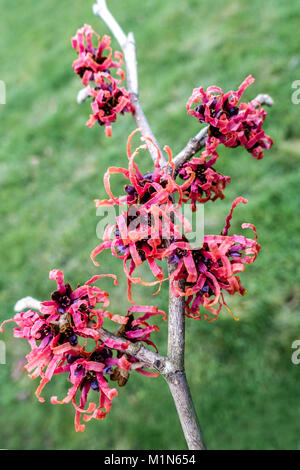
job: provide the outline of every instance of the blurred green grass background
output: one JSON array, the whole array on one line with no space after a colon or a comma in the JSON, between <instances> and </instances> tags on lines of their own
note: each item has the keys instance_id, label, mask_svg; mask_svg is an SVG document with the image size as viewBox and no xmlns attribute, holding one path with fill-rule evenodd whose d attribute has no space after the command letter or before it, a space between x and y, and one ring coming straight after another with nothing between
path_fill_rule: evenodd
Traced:
<instances>
[{"instance_id":1,"label":"blurred green grass background","mask_svg":"<svg viewBox=\"0 0 300 470\"><path fill-rule=\"evenodd\" d=\"M300 367L291 363L291 343L300 336L299 295L299 189L300 158L299 106L291 104L292 82L300 78L299 23L299 0L207 1L109 0L109 5L126 31L134 30L138 49L140 96L144 109L161 144L169 144L176 154L199 129L198 121L186 115L185 104L194 86L217 84L225 90L235 89L250 72L257 79L245 96L250 100L259 93L269 93L276 101L266 120L265 131L274 138L275 144L262 161L256 161L245 151L225 149L217 165L217 169L233 177L225 200L205 205L206 224L219 232L235 196L242 195L249 199L248 205L236 210L232 231L238 233L243 221L256 223L262 248L258 260L241 276L248 295L227 299L241 322L235 322L225 310L216 323L187 320L186 369L206 442L210 449L300 449ZM135 126L130 117L122 117L114 127L112 139L105 139L102 127L85 128L90 104L76 105L76 97L80 84L71 67L74 56L69 39L83 23L90 23L100 34L108 30L91 12L92 1L68 1L0 0L1 16L0 78L7 86L7 104L0 107L1 259L0 288L0 321L12 315L15 301L28 294L46 300L54 286L48 279L49 269L61 268L71 283L83 282L93 274L111 272L120 274L120 286L114 289L108 280L101 284L111 292L113 312L126 313L125 279L119 263L107 253L102 254L100 269L92 265L88 255L98 242L96 235L97 219L92 199L105 197L102 179L107 165L126 165L126 137ZM186 448L172 401L163 379L150 379L134 374L114 402L111 413L104 422L90 422L84 434L74 432L72 405L56 406L38 403L33 393L38 384L23 373L21 359L29 350L24 340L13 340L10 325L1 339L6 341L7 365L0 365L0 447L11 449L174 449ZM151 297L151 289L135 288L136 302L157 304L167 309L167 289L167 285L160 297ZM44 393L48 399L54 392L62 397L68 386L58 377ZM157 341L163 354L166 346L166 324L160 321L161 331ZM116 178L112 188L117 192L121 183Z\"/></svg>"}]
</instances>

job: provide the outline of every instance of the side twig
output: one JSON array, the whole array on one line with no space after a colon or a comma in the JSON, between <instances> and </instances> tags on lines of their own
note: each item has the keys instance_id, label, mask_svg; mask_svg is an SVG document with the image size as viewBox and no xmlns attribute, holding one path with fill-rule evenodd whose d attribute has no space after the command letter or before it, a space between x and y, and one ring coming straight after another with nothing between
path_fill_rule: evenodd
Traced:
<instances>
[{"instance_id":1,"label":"side twig","mask_svg":"<svg viewBox=\"0 0 300 470\"><path fill-rule=\"evenodd\" d=\"M170 369L170 365L168 359L160 355L144 346L140 343L131 343L131 341L125 352L139 360L141 364L140 366L147 367L155 370L161 373L164 373ZM119 342L124 343L128 342L128 341L113 334L105 329L102 328L99 332L100 332L100 338L103 342L109 338L115 340Z\"/></svg>"},{"instance_id":2,"label":"side twig","mask_svg":"<svg viewBox=\"0 0 300 470\"><path fill-rule=\"evenodd\" d=\"M147 367L155 370L163 374L169 373L172 369L170 364L167 358L160 355L144 346L140 343L135 343L129 342L130 343L126 350L126 353L134 357L140 361L139 367ZM41 305L40 301L32 297L28 296L19 300L15 305L14 309L16 312L20 312L29 309L37 310L40 311ZM100 340L103 342L108 339L112 339L120 343L129 343L128 340L110 332L103 328L98 330L100 334ZM93 322L89 325L92 326Z\"/></svg>"}]
</instances>

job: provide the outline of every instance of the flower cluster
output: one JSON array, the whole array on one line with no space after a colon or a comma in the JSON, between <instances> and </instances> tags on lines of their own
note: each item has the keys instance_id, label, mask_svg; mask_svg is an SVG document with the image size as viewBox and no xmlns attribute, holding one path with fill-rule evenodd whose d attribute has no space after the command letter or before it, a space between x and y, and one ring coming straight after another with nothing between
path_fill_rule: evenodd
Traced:
<instances>
[{"instance_id":1,"label":"flower cluster","mask_svg":"<svg viewBox=\"0 0 300 470\"><path fill-rule=\"evenodd\" d=\"M252 155L255 159L262 159L264 155L264 149L269 149L273 143L271 137L265 134L262 125L266 117L266 113L259 103L254 100L248 103L239 103L245 89L255 81L251 75L246 78L237 91L230 91L224 94L221 88L214 86L208 87L206 91L202 87L194 89L192 94L187 103L188 114L195 116L201 123L205 122L209 124L207 148L211 152L216 150L217 146L221 143L228 147L244 146Z\"/></svg>"},{"instance_id":2,"label":"flower cluster","mask_svg":"<svg viewBox=\"0 0 300 470\"><path fill-rule=\"evenodd\" d=\"M101 38L89 25L84 25L72 39L72 46L78 52L78 57L73 63L73 68L76 74L80 76L84 85L88 85L87 89L88 93L93 99L91 105L93 112L87 122L87 126L92 127L97 121L102 127L104 124L106 136L111 136L111 123L116 121L118 114L123 114L126 112L134 113L134 107L131 102L132 98L129 92L123 87L118 86L125 78L125 74L122 69L123 59L122 53L118 51L114 51L114 57L110 46L111 40L109 36L105 35ZM117 77L112 77L112 69L116 69L116 73ZM94 36L97 43L96 47L93 41Z\"/></svg>"},{"instance_id":3,"label":"flower cluster","mask_svg":"<svg viewBox=\"0 0 300 470\"><path fill-rule=\"evenodd\" d=\"M84 431L85 427L80 421L82 415L85 422L95 419L104 419L111 408L112 398L118 394L116 388L110 388L109 381L117 381L119 386L123 386L127 382L132 365L137 362L135 358L126 353L130 341L136 342L140 341L153 346L157 350L156 346L150 339L151 333L160 329L155 325L150 326L147 322L149 318L159 314L166 320L165 313L156 307L150 306L133 306L125 316L113 314L105 309L109 304L109 294L94 285L99 278L107 276L113 278L116 285L117 281L115 275L101 275L95 276L84 284L73 291L69 283L64 283L64 277L62 272L54 269L50 274L50 279L57 281L57 290L52 293L50 301L42 302L40 312L30 311L18 313L11 319L5 321L0 328L1 332L5 323L13 321L18 325L14 330L14 336L27 339L32 350L26 357L28 363L24 366L32 379L40 377L41 381L36 391L36 395L40 402L46 401L41 395L44 386L51 380L54 375L67 373L72 385L64 399L60 400L55 396L51 397L51 404L62 404L72 402L75 408L75 431ZM118 339L108 337L105 341L101 341L100 329L103 324L105 317L120 325L117 333ZM98 406L92 400L87 406L89 390L99 393L99 402ZM135 369L145 375L154 376L157 374L146 371L140 366ZM91 351L87 349L87 338L94 340L94 347ZM134 314L144 312L141 317L135 318ZM79 394L79 403L75 402Z\"/></svg>"},{"instance_id":4,"label":"flower cluster","mask_svg":"<svg viewBox=\"0 0 300 470\"><path fill-rule=\"evenodd\" d=\"M104 184L110 199L95 201L97 207L104 206L127 206L116 218L116 223L108 226L103 236L103 242L90 254L94 264L98 265L95 259L103 250L110 249L114 256L123 260L124 271L128 279L128 298L132 302L131 287L132 283L140 283L147 286L158 284L160 289L163 280L170 279L173 295L186 297L186 315L200 320L201 316L199 310L200 304L217 319L223 305L229 309L223 296L224 291L232 295L237 292L243 295L245 291L237 274L245 269L245 265L254 262L260 249L257 239L255 227L250 224L243 224L241 228L249 228L255 231L255 240L239 235L228 236L228 231L234 208L240 203L247 203L246 199L239 197L233 202L231 211L226 220L226 225L221 235L205 235L201 249L194 249L184 235L191 231L190 224L180 212L180 208L185 200L191 199L194 207L197 201L204 202L208 200L223 199L223 190L231 178L216 173L212 166L218 157L217 152L208 160L195 157L178 171L185 182L180 186L175 182L171 150L165 146L169 156L168 165L160 166L161 155L159 150L153 173L142 174L134 161L135 157L145 145L131 151L132 132L128 140L128 154L129 164L128 168L110 167L104 178ZM124 186L126 195L116 198L112 193L110 183L110 174L121 174L131 183ZM134 270L146 261L157 281L147 282L138 277L133 277ZM175 266L169 278L164 279L164 272L157 262L165 259ZM174 203L174 194L178 194L178 205ZM179 219L181 225L175 225L175 218ZM204 319L212 321L206 313ZM190 188L189 192L186 196L186 188ZM153 144L151 139L145 139ZM127 261L131 262L127 268Z\"/></svg>"},{"instance_id":5,"label":"flower cluster","mask_svg":"<svg viewBox=\"0 0 300 470\"><path fill-rule=\"evenodd\" d=\"M166 246L166 240L182 237L182 227L187 232L191 229L187 221L177 209L182 203L182 192L180 187L175 181L173 176L174 170L172 166L172 154L170 148L166 146L165 149L169 157L169 163L162 169L160 164L162 156L157 147L157 157L153 173L142 174L134 160L141 148L146 149L146 145L141 146L132 153L131 148L131 141L135 131L129 136L127 148L129 161L128 168L110 167L104 177L104 185L110 200L95 200L97 207L108 205L113 206L126 206L126 210L116 217L116 224L108 226L103 236L103 242L93 251L91 256L94 263L98 265L95 261L96 256L106 249L111 249L112 255L123 260L124 270L128 279L128 296L131 301L131 283L141 283L145 285L161 284L164 278L163 269L157 264L157 260L162 260ZM124 187L125 195L117 198L112 194L110 186L110 174L122 174L130 182ZM147 282L138 277L132 277L133 271L146 260L157 281ZM173 197L177 192L179 197L178 207L174 204ZM155 145L152 140L147 138L151 145ZM127 265L128 259L130 262L129 269ZM179 221L177 226L174 218Z\"/></svg>"},{"instance_id":6,"label":"flower cluster","mask_svg":"<svg viewBox=\"0 0 300 470\"><path fill-rule=\"evenodd\" d=\"M72 39L72 47L78 52L78 58L73 63L73 68L76 74L80 76L84 85L87 85L89 81L94 80L95 74L100 72L110 74L112 69L117 69L116 72L119 77L124 80L124 73L122 69L123 61L123 56L121 52L117 51L114 52L114 60L111 46L110 48L111 40L109 36L105 35L101 38L92 28L91 26L86 24L78 30L76 34ZM97 47L93 43L93 37L95 37L97 42Z\"/></svg>"},{"instance_id":7,"label":"flower cluster","mask_svg":"<svg viewBox=\"0 0 300 470\"><path fill-rule=\"evenodd\" d=\"M89 87L89 95L93 97L94 99L91 105L93 113L87 122L87 127L92 127L97 121L100 126L105 125L105 130L106 136L110 137L112 134L111 123L116 121L118 114L123 114L126 112L134 113L134 108L131 102L131 96L125 88L117 86L116 81L107 80L106 78L98 74L95 80L96 86L93 88Z\"/></svg>"},{"instance_id":8,"label":"flower cluster","mask_svg":"<svg viewBox=\"0 0 300 470\"><path fill-rule=\"evenodd\" d=\"M267 114L259 102L254 100L248 103L238 103L247 87L254 82L253 76L248 76L240 86L238 91L230 91L225 94L221 88L214 86L208 87L206 91L202 87L194 89L192 94L187 103L187 110L189 114L195 117L202 123L206 122L209 126L205 148L200 158L194 158L189 162L185 163L179 171L179 176L186 181L182 186L185 197L184 202L191 200L194 212L196 208L196 202L204 203L210 200L214 201L219 198L224 199L223 190L230 181L230 177L217 173L212 167L219 157L217 149L220 144L230 147L244 146L256 159L262 159L264 155L264 149L269 149L273 143L272 139L261 129Z\"/></svg>"},{"instance_id":9,"label":"flower cluster","mask_svg":"<svg viewBox=\"0 0 300 470\"><path fill-rule=\"evenodd\" d=\"M228 236L233 209L240 203L247 203L246 199L239 197L233 203L231 211L226 220L226 225L221 235L204 235L203 246L199 249L193 249L186 241L176 241L169 246L165 253L169 258L169 262L178 264L171 277L171 288L174 295L186 297L186 315L199 320L201 316L199 309L201 305L214 316L210 318L205 312L204 317L208 322L214 320L218 317L223 305L231 312L224 299L223 292L225 291L231 295L238 293L243 295L247 292L241 284L240 279L236 274L244 270L246 264L254 262L260 249L257 239L255 226L247 223L242 224L242 229L251 228L255 234L255 240L239 235Z\"/></svg>"},{"instance_id":10,"label":"flower cluster","mask_svg":"<svg viewBox=\"0 0 300 470\"><path fill-rule=\"evenodd\" d=\"M214 155L207 161L202 157L200 158L194 157L183 165L178 172L180 177L185 181L181 186L184 196L183 202L187 202L191 199L192 206L192 210L195 211L197 202L204 203L210 200L214 201L219 198L222 199L225 197L223 193L227 183L230 183L230 177L217 173L212 166L218 158L218 154L214 151Z\"/></svg>"}]
</instances>

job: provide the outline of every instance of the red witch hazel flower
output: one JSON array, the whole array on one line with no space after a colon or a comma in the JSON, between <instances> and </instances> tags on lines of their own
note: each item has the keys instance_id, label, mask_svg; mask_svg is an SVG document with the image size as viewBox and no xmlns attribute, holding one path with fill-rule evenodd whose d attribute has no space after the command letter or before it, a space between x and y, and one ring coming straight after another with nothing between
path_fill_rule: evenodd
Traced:
<instances>
[{"instance_id":1,"label":"red witch hazel flower","mask_svg":"<svg viewBox=\"0 0 300 470\"><path fill-rule=\"evenodd\" d=\"M147 306L135 305L129 308L126 318L126 323L119 328L116 334L117 336L128 340L132 343L143 342L149 346L153 346L157 353L158 350L154 342L150 339L151 333L160 331L158 325L151 325L146 321L150 318L157 315L162 315L163 320L167 322L167 317L164 311L160 310L155 306ZM125 351L124 353L127 359L137 372L152 377L157 377L159 373L150 372L138 366L138 360L134 357L130 355ZM127 382L128 376L116 369L113 376L111 376L111 380L118 380L118 383L121 387L126 379ZM136 313L145 313L140 318L134 318ZM119 357L120 353L118 353Z\"/></svg>"},{"instance_id":2,"label":"red witch hazel flower","mask_svg":"<svg viewBox=\"0 0 300 470\"><path fill-rule=\"evenodd\" d=\"M76 74L80 76L84 85L87 85L89 81L93 81L95 78L95 74L100 72L106 74L106 76L110 75L112 68L117 69L116 72L120 77L121 81L124 80L125 74L121 68L123 63L123 56L121 52L117 51L114 52L114 60L111 46L110 48L111 38L105 34L102 38L92 29L91 25L85 25L79 29L72 39L72 45L78 54L78 58L73 63L73 68ZM93 42L93 37L95 38L97 43L96 48Z\"/></svg>"},{"instance_id":3,"label":"red witch hazel flower","mask_svg":"<svg viewBox=\"0 0 300 470\"><path fill-rule=\"evenodd\" d=\"M82 84L88 85L88 93L93 99L91 105L93 113L87 122L87 126L92 127L97 121L100 126L105 125L105 130L106 136L112 136L111 123L116 121L118 114L124 114L125 112L134 113L134 107L131 102L132 98L129 92L123 87L118 86L125 78L125 73L122 69L123 57L120 51L115 51L113 60L110 44L111 40L109 36L104 35L101 40L99 35L88 25L84 25L84 27L79 29L76 34L72 39L72 45L78 54L78 59L74 61L73 66L74 71L82 78ZM120 77L117 79L113 77L111 69L116 69L116 74ZM93 36L97 41L97 48L93 43ZM93 83L93 87L89 86Z\"/></svg>"},{"instance_id":4,"label":"red witch hazel flower","mask_svg":"<svg viewBox=\"0 0 300 470\"><path fill-rule=\"evenodd\" d=\"M260 104L254 100L248 103L239 103L240 100L246 88L254 82L254 78L250 74L240 86L237 92L231 91L224 94L221 88L214 86L208 87L206 91L201 87L194 89L192 94L187 103L188 114L190 114L197 118L201 123L205 122L209 124L207 147L211 153L215 150L219 143L223 143L226 147L235 147L239 145L244 146L251 153L254 158L259 159L263 158L264 154L264 149L269 149L273 143L271 137L265 134L262 126L267 114Z\"/></svg>"},{"instance_id":5,"label":"red witch hazel flower","mask_svg":"<svg viewBox=\"0 0 300 470\"><path fill-rule=\"evenodd\" d=\"M164 311L160 310L154 306L145 306L135 305L129 308L126 318L127 320L126 324L121 326L118 332L118 334L131 341L132 342L136 342L140 341L144 342L148 345L153 346L158 353L157 348L153 342L149 339L152 332L160 330L156 324L151 326L146 322L149 318L159 314L163 316L163 320L167 322L167 317ZM134 313L140 313L142 312L145 314L137 319L134 318Z\"/></svg>"},{"instance_id":6,"label":"red witch hazel flower","mask_svg":"<svg viewBox=\"0 0 300 470\"><path fill-rule=\"evenodd\" d=\"M160 167L161 154L157 147L157 158L153 173L141 174L134 160L141 148L147 149L147 145L143 145L131 153L131 140L135 130L128 139L128 151L129 165L128 169L116 167L110 167L104 177L104 184L110 200L95 201L97 207L108 205L119 206L128 206L126 210L116 217L116 224L108 226L103 236L103 242L92 252L91 257L96 266L95 257L105 249L111 249L113 256L117 257L122 259L129 286L128 296L131 301L131 283L141 283L145 285L153 285L162 283L164 276L162 268L158 266L156 260L161 260L166 247L165 242L171 238L180 238L183 226L187 233L192 228L177 209L182 202L182 192L180 187L175 181L173 175L174 169L172 165L172 154L170 148L166 146L165 149L169 157L169 162L164 168ZM110 174L122 174L129 180L129 184L125 185L125 195L117 199L112 193L110 187ZM133 271L145 261L147 261L150 268L157 280L152 282L145 282L138 278L132 277ZM175 207L172 197L175 193L179 193L179 204ZM180 225L175 225L172 219L173 216L179 220ZM145 139L154 145L150 138ZM128 259L130 263L128 270L127 266Z\"/></svg>"},{"instance_id":7,"label":"red witch hazel flower","mask_svg":"<svg viewBox=\"0 0 300 470\"><path fill-rule=\"evenodd\" d=\"M72 402L75 408L75 431L84 431L85 426L80 423L81 415L86 422L92 419L104 419L111 408L112 398L118 394L116 388L109 388L109 380L116 381L120 387L125 385L129 376L129 371L133 368L144 375L153 376L158 374L149 372L138 364L136 359L126 353L130 341L135 342L140 341L152 346L157 350L155 344L149 339L152 332L160 330L156 325L149 325L146 320L156 315L163 315L163 319L167 320L164 312L153 306L133 306L125 316L113 314L104 309L109 305L109 298L108 294L92 284L104 275L95 276L84 284L73 291L69 283L64 284L64 277L62 272L54 269L50 274L50 279L56 280L58 289L51 295L51 301L42 302L40 312L29 311L16 314L13 318L4 322L0 328L0 332L4 331L2 327L5 323L13 321L18 325L14 330L14 336L27 339L31 347L31 351L26 357L28 363L24 366L32 379L40 377L41 381L36 391L36 395L40 402L45 401L41 393L46 384L52 379L53 375L68 373L69 380L72 385L64 399L59 401L55 395L51 399L52 404L62 404ZM117 333L121 341L109 338L101 343L99 330L103 323L105 317L121 325ZM99 407L93 401L86 406L90 389L99 393ZM96 342L93 351L86 351L87 338L91 338ZM144 312L140 318L135 318L134 314ZM76 395L80 394L79 404L76 403ZM79 343L79 338L84 338L83 345ZM97 304L102 304L102 308L96 308ZM116 281L115 276L107 275Z\"/></svg>"},{"instance_id":8,"label":"red witch hazel flower","mask_svg":"<svg viewBox=\"0 0 300 470\"><path fill-rule=\"evenodd\" d=\"M219 198L222 199L225 197L223 193L227 183L230 183L230 177L217 173L212 166L218 158L218 154L215 152L207 162L203 157L198 158L194 157L180 168L179 175L186 182L180 187L184 195L183 202L188 202L190 199L192 203L192 210L195 211L197 202L204 203L210 200L214 201Z\"/></svg>"},{"instance_id":9,"label":"red witch hazel flower","mask_svg":"<svg viewBox=\"0 0 300 470\"><path fill-rule=\"evenodd\" d=\"M116 121L118 114L130 113L134 113L134 108L131 102L132 97L124 87L118 87L115 80L108 81L100 74L95 76L96 87L94 88L89 87L89 95L93 97L93 101L91 105L93 113L87 122L87 127L92 127L97 121L100 126L105 125L105 133L107 137L111 137L112 133L111 123Z\"/></svg>"},{"instance_id":10,"label":"red witch hazel flower","mask_svg":"<svg viewBox=\"0 0 300 470\"><path fill-rule=\"evenodd\" d=\"M79 337L91 338L98 342L100 338L99 332L95 329L102 327L105 316L120 323L124 320L121 316L114 316L105 310L109 303L108 293L91 284L103 276L95 276L84 284L73 291L69 283L64 284L64 277L62 272L58 270L52 270L49 277L57 282L58 289L52 293L51 300L41 303L41 314L31 311L18 313L11 319L2 324L12 321L16 322L18 326L14 331L15 336L26 338L31 346L32 350L27 357L28 362L26 368L28 372L32 372L31 377L35 378L41 376L42 380L36 394L40 401L44 401L40 396L42 389L51 379L56 367L64 355L74 350L79 352L83 349L78 342ZM95 308L96 304L102 304L103 308ZM116 283L116 277L112 275L107 276L114 278Z\"/></svg>"},{"instance_id":11,"label":"red witch hazel flower","mask_svg":"<svg viewBox=\"0 0 300 470\"><path fill-rule=\"evenodd\" d=\"M105 342L97 346L94 351L90 353L72 354L67 356L67 363L55 372L58 373L69 372L69 380L73 384L65 398L60 401L54 395L51 399L51 403L56 404L63 404L72 402L76 410L75 419L75 427L76 431L84 431L86 426L80 423L81 415L86 423L93 419L104 419L111 408L111 404L112 398L118 394L117 388L110 388L108 384L108 379L114 382L120 387L126 385L132 368L141 374L152 377L158 376L158 373L150 372L139 366L137 359L126 353L129 342L119 341L108 338ZM118 338L126 339L130 338L130 342L143 342L153 346L157 350L155 344L148 339L153 331L159 331L157 325L150 326L146 321L148 318L158 314L163 315L163 319L166 320L166 316L164 312L155 307L149 306L135 306L130 309L125 317L122 317L123 321L123 325L118 329L117 334ZM99 407L91 401L86 409L88 394L91 389L96 392L100 392L99 399ZM143 316L137 319L134 318L134 312L146 312ZM76 404L75 398L78 392L80 392L80 406Z\"/></svg>"},{"instance_id":12,"label":"red witch hazel flower","mask_svg":"<svg viewBox=\"0 0 300 470\"><path fill-rule=\"evenodd\" d=\"M173 263L178 263L177 267L172 274L171 285L172 292L176 296L187 296L186 305L186 315L199 320L201 316L199 309L201 305L215 316L211 318L204 313L205 320L210 321L217 319L224 304L232 314L224 299L223 290L232 295L236 293L243 295L247 292L241 284L240 279L236 274L245 270L245 265L254 262L260 249L257 239L255 227L251 224L246 223L242 224L242 229L251 228L255 234L255 240L238 235L228 236L233 209L240 203L247 203L246 199L239 197L234 201L229 215L226 219L226 225L221 235L208 235L204 236L203 246L199 249L191 249L189 243L182 241L173 242L165 253ZM186 281L184 291L181 287L182 279Z\"/></svg>"}]
</instances>

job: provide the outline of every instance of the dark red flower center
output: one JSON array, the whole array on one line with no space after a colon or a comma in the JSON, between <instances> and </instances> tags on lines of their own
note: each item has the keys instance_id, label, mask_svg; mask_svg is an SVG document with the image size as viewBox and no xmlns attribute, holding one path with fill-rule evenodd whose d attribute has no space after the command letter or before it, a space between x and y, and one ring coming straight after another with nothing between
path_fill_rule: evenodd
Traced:
<instances>
[{"instance_id":1,"label":"dark red flower center","mask_svg":"<svg viewBox=\"0 0 300 470\"><path fill-rule=\"evenodd\" d=\"M61 292L58 290L52 293L51 298L53 300L59 305L57 309L58 313L63 314L65 313L65 309L69 307L73 302L72 298L71 300L72 289L69 283L66 283L64 287L64 292Z\"/></svg>"}]
</instances>

